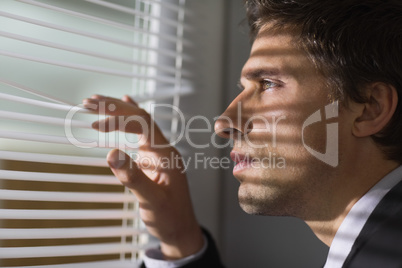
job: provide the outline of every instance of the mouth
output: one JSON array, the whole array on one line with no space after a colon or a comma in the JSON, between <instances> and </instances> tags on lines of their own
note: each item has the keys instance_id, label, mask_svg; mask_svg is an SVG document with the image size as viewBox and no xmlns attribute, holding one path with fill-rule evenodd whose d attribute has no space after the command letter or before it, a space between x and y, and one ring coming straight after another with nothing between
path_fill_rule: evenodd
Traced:
<instances>
[{"instance_id":1,"label":"mouth","mask_svg":"<svg viewBox=\"0 0 402 268\"><path fill-rule=\"evenodd\" d=\"M231 159L236 163L235 167L233 169L233 174L235 175L247 169L252 168L253 158L248 154L244 154L233 151L230 154Z\"/></svg>"}]
</instances>

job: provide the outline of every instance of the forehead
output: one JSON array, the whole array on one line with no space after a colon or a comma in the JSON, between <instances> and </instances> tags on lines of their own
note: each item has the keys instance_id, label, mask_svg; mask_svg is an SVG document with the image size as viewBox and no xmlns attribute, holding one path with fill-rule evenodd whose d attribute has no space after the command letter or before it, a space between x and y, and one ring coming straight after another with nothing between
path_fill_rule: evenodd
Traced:
<instances>
[{"instance_id":1,"label":"forehead","mask_svg":"<svg viewBox=\"0 0 402 268\"><path fill-rule=\"evenodd\" d=\"M281 48L282 47L285 49L282 45L286 45L286 50L287 49L297 50L296 42L298 41L298 32L289 28L283 27L276 27L268 23L260 29L257 35L253 44L253 49L258 49L264 46L268 43L273 47Z\"/></svg>"},{"instance_id":2,"label":"forehead","mask_svg":"<svg viewBox=\"0 0 402 268\"><path fill-rule=\"evenodd\" d=\"M297 46L298 38L297 32L289 29L276 29L268 25L260 30L253 44L249 58L243 69L243 76L255 69L267 68L271 69L275 72L291 75L296 77L301 75L305 75L308 72L316 73L315 68L311 61L307 58L307 53Z\"/></svg>"}]
</instances>

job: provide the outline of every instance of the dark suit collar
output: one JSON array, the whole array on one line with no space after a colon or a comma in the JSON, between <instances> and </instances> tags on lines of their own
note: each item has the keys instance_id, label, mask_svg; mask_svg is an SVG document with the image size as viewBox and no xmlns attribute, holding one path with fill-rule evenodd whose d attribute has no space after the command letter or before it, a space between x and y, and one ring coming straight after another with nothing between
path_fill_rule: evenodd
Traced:
<instances>
[{"instance_id":1,"label":"dark suit collar","mask_svg":"<svg viewBox=\"0 0 402 268\"><path fill-rule=\"evenodd\" d=\"M371 214L367 221L363 227L352 248L349 254L344 263L343 267L347 267L351 261L359 251L363 248L367 240L384 225L390 218L402 216L402 181L401 181L389 191L379 203Z\"/></svg>"}]
</instances>

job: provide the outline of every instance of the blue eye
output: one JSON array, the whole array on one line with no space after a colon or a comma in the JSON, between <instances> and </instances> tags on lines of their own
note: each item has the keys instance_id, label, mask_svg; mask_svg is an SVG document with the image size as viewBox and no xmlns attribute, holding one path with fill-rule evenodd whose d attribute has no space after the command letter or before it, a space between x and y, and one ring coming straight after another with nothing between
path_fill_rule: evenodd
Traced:
<instances>
[{"instance_id":1,"label":"blue eye","mask_svg":"<svg viewBox=\"0 0 402 268\"><path fill-rule=\"evenodd\" d=\"M262 86L262 90L271 90L276 88L279 87L279 84L274 82L270 80L262 80L261 82Z\"/></svg>"}]
</instances>

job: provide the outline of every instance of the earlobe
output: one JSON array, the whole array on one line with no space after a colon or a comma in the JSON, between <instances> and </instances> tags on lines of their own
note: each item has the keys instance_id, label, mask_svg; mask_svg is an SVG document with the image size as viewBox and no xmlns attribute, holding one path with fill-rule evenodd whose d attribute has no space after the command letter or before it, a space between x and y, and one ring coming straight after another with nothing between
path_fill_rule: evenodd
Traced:
<instances>
[{"instance_id":1,"label":"earlobe","mask_svg":"<svg viewBox=\"0 0 402 268\"><path fill-rule=\"evenodd\" d=\"M367 137L378 133L388 124L392 117L395 112L397 105L398 101L398 97L397 92L394 86L380 82L370 84L366 87L366 91L368 94L367 98L367 102L363 104L360 115L355 119L353 128L353 132L354 136L359 137Z\"/></svg>"}]
</instances>

